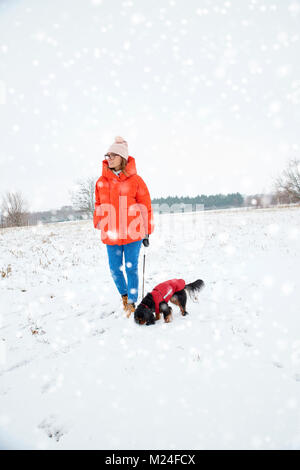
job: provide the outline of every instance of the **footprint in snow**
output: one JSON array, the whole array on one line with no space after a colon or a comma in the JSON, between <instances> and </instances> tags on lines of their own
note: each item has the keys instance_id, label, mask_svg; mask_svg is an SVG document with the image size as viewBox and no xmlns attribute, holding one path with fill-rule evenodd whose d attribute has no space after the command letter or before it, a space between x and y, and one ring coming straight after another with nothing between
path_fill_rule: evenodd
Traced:
<instances>
[{"instance_id":1,"label":"footprint in snow","mask_svg":"<svg viewBox=\"0 0 300 470\"><path fill-rule=\"evenodd\" d=\"M106 330L103 328L99 329L96 329L92 331L92 336L96 336L104 334Z\"/></svg>"},{"instance_id":2,"label":"footprint in snow","mask_svg":"<svg viewBox=\"0 0 300 470\"><path fill-rule=\"evenodd\" d=\"M62 426L58 426L55 422L56 420L55 416L51 415L50 417L43 420L38 426L38 428L43 430L47 435L49 438L53 439L57 442L61 441L60 440L66 432L66 431Z\"/></svg>"},{"instance_id":3,"label":"footprint in snow","mask_svg":"<svg viewBox=\"0 0 300 470\"><path fill-rule=\"evenodd\" d=\"M103 312L100 317L102 319L104 319L117 313L115 310L112 310L107 313L105 313Z\"/></svg>"},{"instance_id":4,"label":"footprint in snow","mask_svg":"<svg viewBox=\"0 0 300 470\"><path fill-rule=\"evenodd\" d=\"M275 362L274 360L273 365L278 368L283 368L284 367L283 364L280 363L276 361Z\"/></svg>"},{"instance_id":5,"label":"footprint in snow","mask_svg":"<svg viewBox=\"0 0 300 470\"><path fill-rule=\"evenodd\" d=\"M52 380L46 383L42 386L41 391L42 394L47 393L55 389L55 382L56 381Z\"/></svg>"},{"instance_id":6,"label":"footprint in snow","mask_svg":"<svg viewBox=\"0 0 300 470\"><path fill-rule=\"evenodd\" d=\"M0 371L0 376L1 376L5 373L10 372L16 369L21 368L28 365L30 363L35 359L33 358L29 358L29 359L18 362L11 366L7 369Z\"/></svg>"}]
</instances>

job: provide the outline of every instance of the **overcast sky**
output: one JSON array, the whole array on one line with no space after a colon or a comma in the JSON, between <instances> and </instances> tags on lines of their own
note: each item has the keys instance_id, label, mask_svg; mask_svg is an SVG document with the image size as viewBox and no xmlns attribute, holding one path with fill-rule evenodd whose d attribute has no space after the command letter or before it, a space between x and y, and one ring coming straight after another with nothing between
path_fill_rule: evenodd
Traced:
<instances>
[{"instance_id":1,"label":"overcast sky","mask_svg":"<svg viewBox=\"0 0 300 470\"><path fill-rule=\"evenodd\" d=\"M7 190L21 190L26 197L30 210L47 210L70 204L69 192L79 178L100 176L104 154L116 135L122 135L129 143L129 154L135 157L138 172L148 185L152 197L172 195L189 195L239 192L246 194L269 191L273 180L291 157L299 156L300 134L300 2L293 0L233 0L229 1L207 0L43 0L0 1L0 195Z\"/></svg>"}]
</instances>

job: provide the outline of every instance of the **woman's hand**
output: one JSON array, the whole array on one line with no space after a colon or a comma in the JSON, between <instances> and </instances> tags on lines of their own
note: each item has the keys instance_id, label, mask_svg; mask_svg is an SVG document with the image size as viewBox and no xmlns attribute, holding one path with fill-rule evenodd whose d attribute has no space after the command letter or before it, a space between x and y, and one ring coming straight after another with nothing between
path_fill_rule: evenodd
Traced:
<instances>
[{"instance_id":1,"label":"woman's hand","mask_svg":"<svg viewBox=\"0 0 300 470\"><path fill-rule=\"evenodd\" d=\"M149 234L147 234L143 240L142 241L142 242L145 247L149 247Z\"/></svg>"}]
</instances>

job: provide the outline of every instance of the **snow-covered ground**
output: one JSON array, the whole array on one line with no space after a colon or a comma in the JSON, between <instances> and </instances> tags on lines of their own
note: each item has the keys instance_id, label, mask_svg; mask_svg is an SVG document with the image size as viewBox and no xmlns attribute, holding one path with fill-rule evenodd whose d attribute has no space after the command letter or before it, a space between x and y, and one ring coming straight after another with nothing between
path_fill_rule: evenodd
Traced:
<instances>
[{"instance_id":1,"label":"snow-covered ground","mask_svg":"<svg viewBox=\"0 0 300 470\"><path fill-rule=\"evenodd\" d=\"M65 449L300 449L300 441L300 208L201 212L195 217L185 214L155 216L156 230L150 237L150 247L140 252L140 288L142 284L143 253L146 252L145 293L164 280L179 277L189 282L202 278L206 284L196 304L188 300L188 316L182 317L174 305L174 323L164 324L162 320L149 327L137 325L123 313L119 296L109 272L106 249L91 221L62 223L0 231L0 268L5 274L10 263L12 271L0 279L0 410L1 447Z\"/></svg>"}]
</instances>

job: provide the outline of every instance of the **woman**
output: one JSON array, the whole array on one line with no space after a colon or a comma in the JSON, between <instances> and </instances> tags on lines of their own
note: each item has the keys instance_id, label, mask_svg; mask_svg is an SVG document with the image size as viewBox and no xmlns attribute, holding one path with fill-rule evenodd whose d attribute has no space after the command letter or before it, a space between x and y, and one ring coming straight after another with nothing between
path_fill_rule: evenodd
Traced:
<instances>
[{"instance_id":1,"label":"woman","mask_svg":"<svg viewBox=\"0 0 300 470\"><path fill-rule=\"evenodd\" d=\"M135 303L138 297L138 261L141 245L149 246L149 236L153 231L153 214L150 195L144 180L137 174L134 157L128 155L128 144L122 137L116 137L114 142L109 148L102 163L102 176L96 181L95 195L94 228L101 230L101 241L106 244L110 269L114 281L123 301L123 305L128 317L135 309ZM123 262L123 252L125 260L125 268L128 282L126 283L122 270Z\"/></svg>"}]
</instances>

